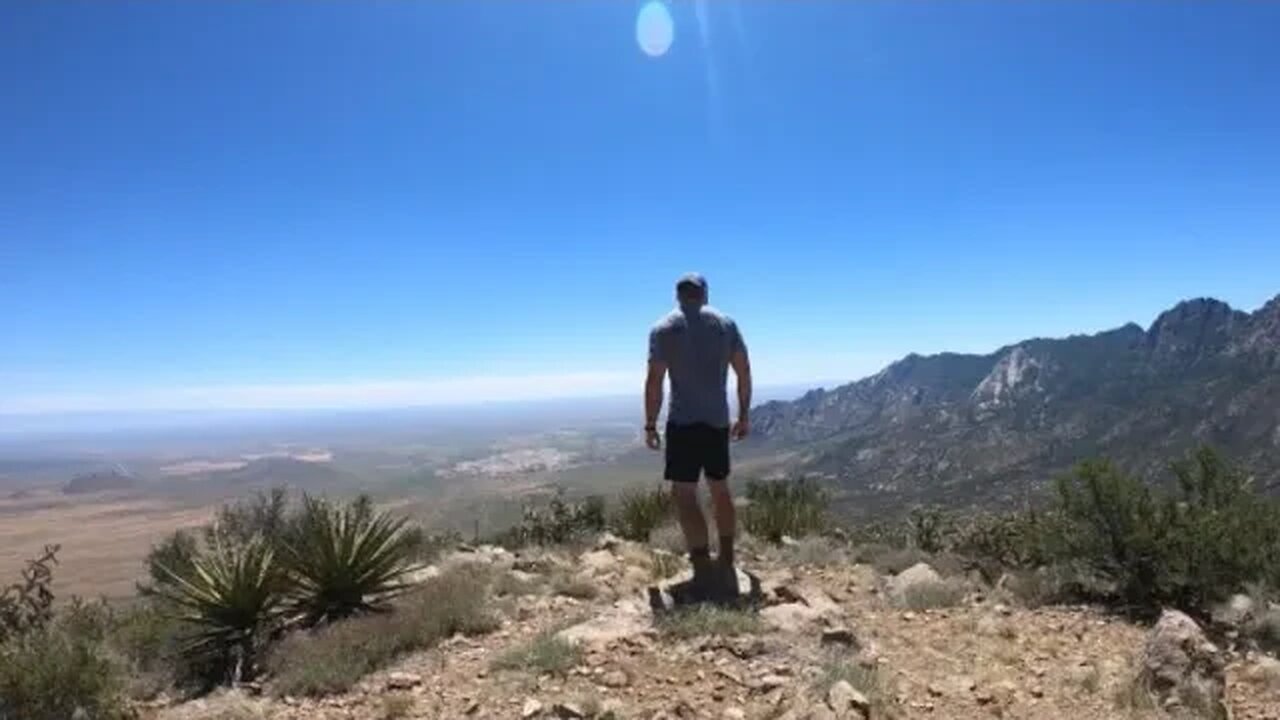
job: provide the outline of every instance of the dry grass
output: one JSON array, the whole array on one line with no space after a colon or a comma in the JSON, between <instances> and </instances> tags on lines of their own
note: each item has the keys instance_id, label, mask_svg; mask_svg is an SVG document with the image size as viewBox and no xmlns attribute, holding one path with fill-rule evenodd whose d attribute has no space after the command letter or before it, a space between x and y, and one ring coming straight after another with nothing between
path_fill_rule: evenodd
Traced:
<instances>
[{"instance_id":1,"label":"dry grass","mask_svg":"<svg viewBox=\"0 0 1280 720\"><path fill-rule=\"evenodd\" d=\"M404 693L393 693L383 696L381 714L382 720L398 720L408 717L415 704L414 696Z\"/></svg>"},{"instance_id":2,"label":"dry grass","mask_svg":"<svg viewBox=\"0 0 1280 720\"><path fill-rule=\"evenodd\" d=\"M562 675L578 664L581 658L581 651L575 646L557 635L555 631L543 632L526 644L507 651L494 660L492 667L497 670L517 671L530 673L536 675Z\"/></svg>"},{"instance_id":3,"label":"dry grass","mask_svg":"<svg viewBox=\"0 0 1280 720\"><path fill-rule=\"evenodd\" d=\"M565 575L560 575L553 581L552 588L555 594L581 600L591 600L597 598L600 594L600 588L594 583L587 579Z\"/></svg>"},{"instance_id":4,"label":"dry grass","mask_svg":"<svg viewBox=\"0 0 1280 720\"><path fill-rule=\"evenodd\" d=\"M704 606L670 613L660 618L655 624L665 636L684 639L708 636L734 636L758 634L764 631L764 624L754 612L711 606Z\"/></svg>"},{"instance_id":5,"label":"dry grass","mask_svg":"<svg viewBox=\"0 0 1280 720\"><path fill-rule=\"evenodd\" d=\"M442 575L400 601L393 612L340 622L313 632L298 632L282 641L272 652L267 664L273 677L272 686L276 694L314 696L346 691L366 675L408 652L429 647L455 633L478 634L495 630L496 622L486 607L487 588L483 577L478 577L467 569L458 569Z\"/></svg>"},{"instance_id":6,"label":"dry grass","mask_svg":"<svg viewBox=\"0 0 1280 720\"><path fill-rule=\"evenodd\" d=\"M655 550L652 558L653 564L652 577L658 581L670 578L676 575L688 566L688 562L684 557L660 550Z\"/></svg>"},{"instance_id":7,"label":"dry grass","mask_svg":"<svg viewBox=\"0 0 1280 720\"><path fill-rule=\"evenodd\" d=\"M818 536L807 536L796 541L792 544L783 547L781 553L783 561L791 563L816 567L827 567L847 564L849 559L843 548L829 538Z\"/></svg>"},{"instance_id":8,"label":"dry grass","mask_svg":"<svg viewBox=\"0 0 1280 720\"><path fill-rule=\"evenodd\" d=\"M920 582L906 588L901 599L898 603L903 608L916 611L954 607L960 604L967 593L963 583L951 579L939 581Z\"/></svg>"},{"instance_id":9,"label":"dry grass","mask_svg":"<svg viewBox=\"0 0 1280 720\"><path fill-rule=\"evenodd\" d=\"M893 713L893 693L883 675L874 667L866 667L858 663L846 653L834 653L828 659L810 690L819 698L825 698L832 686L841 681L848 682L852 687L864 694L872 706L872 718L889 718L896 717Z\"/></svg>"}]
</instances>

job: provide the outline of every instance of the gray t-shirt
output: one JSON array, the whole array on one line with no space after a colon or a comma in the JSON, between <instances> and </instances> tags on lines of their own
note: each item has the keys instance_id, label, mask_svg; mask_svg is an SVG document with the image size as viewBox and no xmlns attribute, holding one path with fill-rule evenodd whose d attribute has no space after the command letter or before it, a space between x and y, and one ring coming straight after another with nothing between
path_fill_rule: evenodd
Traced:
<instances>
[{"instance_id":1,"label":"gray t-shirt","mask_svg":"<svg viewBox=\"0 0 1280 720\"><path fill-rule=\"evenodd\" d=\"M746 346L734 321L712 307L704 306L700 308L678 308L660 320L650 332L649 360L666 363L669 371L671 391L668 422L681 425L701 423L720 428L729 427L729 408L726 389L727 373L731 356L738 351L746 352Z\"/></svg>"}]
</instances>

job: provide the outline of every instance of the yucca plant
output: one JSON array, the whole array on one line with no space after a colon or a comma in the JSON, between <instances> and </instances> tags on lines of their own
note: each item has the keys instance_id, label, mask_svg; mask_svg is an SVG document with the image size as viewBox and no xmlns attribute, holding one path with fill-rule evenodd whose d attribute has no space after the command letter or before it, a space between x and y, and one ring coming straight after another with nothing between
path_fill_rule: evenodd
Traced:
<instances>
[{"instance_id":1,"label":"yucca plant","mask_svg":"<svg viewBox=\"0 0 1280 720\"><path fill-rule=\"evenodd\" d=\"M175 612L175 617L192 628L181 649L183 654L211 664L222 678L235 683L253 678L258 653L277 625L283 608L282 577L273 548L259 536L242 543L229 544L217 541L197 554L184 570L165 569L171 581L157 587L156 592Z\"/></svg>"},{"instance_id":2,"label":"yucca plant","mask_svg":"<svg viewBox=\"0 0 1280 720\"><path fill-rule=\"evenodd\" d=\"M313 626L360 614L385 610L389 600L409 587L408 576L420 566L414 562L417 547L416 538L406 528L407 519L374 510L370 501L363 497L340 508L320 498L306 497L285 546L293 608L304 625Z\"/></svg>"}]
</instances>

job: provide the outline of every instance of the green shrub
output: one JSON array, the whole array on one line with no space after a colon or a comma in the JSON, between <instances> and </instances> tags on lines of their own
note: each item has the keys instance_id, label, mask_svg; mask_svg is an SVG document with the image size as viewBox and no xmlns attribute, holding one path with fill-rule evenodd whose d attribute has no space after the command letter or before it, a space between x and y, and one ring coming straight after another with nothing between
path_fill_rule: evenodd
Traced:
<instances>
[{"instance_id":1,"label":"green shrub","mask_svg":"<svg viewBox=\"0 0 1280 720\"><path fill-rule=\"evenodd\" d=\"M1054 525L1058 519L1056 513L1031 510L1000 513L993 512L970 514L954 525L953 536L948 543L949 549L964 556L990 561L1000 568L1033 568L1044 564L1051 559L1051 549L1045 544L1059 532Z\"/></svg>"},{"instance_id":2,"label":"green shrub","mask_svg":"<svg viewBox=\"0 0 1280 720\"><path fill-rule=\"evenodd\" d=\"M1166 604L1200 614L1252 582L1275 585L1280 576L1280 505L1256 493L1244 473L1229 466L1207 447L1172 466L1179 483L1176 493L1156 491L1104 461L1083 462L1071 477L1059 481L1059 511L1062 523L1045 543L1057 560L1079 562L1116 585L1119 600L1138 610L1153 612Z\"/></svg>"},{"instance_id":3,"label":"green shrub","mask_svg":"<svg viewBox=\"0 0 1280 720\"><path fill-rule=\"evenodd\" d=\"M803 479L792 481L751 481L746 488L746 496L749 502L744 512L744 526L748 532L775 544L780 543L783 536L797 538L821 530L825 523L826 511L829 501L827 493L815 482Z\"/></svg>"},{"instance_id":4,"label":"green shrub","mask_svg":"<svg viewBox=\"0 0 1280 720\"><path fill-rule=\"evenodd\" d=\"M620 498L618 506L610 518L610 526L613 532L626 539L638 542L648 542L653 531L671 519L674 505L671 495L664 487L650 489L636 489L623 494Z\"/></svg>"},{"instance_id":5,"label":"green shrub","mask_svg":"<svg viewBox=\"0 0 1280 720\"><path fill-rule=\"evenodd\" d=\"M565 499L562 493L558 493L543 507L528 505L523 508L522 523L500 534L494 539L495 543L515 550L530 545L552 545L568 543L602 531L606 528L606 510L603 498L592 496L576 502Z\"/></svg>"},{"instance_id":6,"label":"green shrub","mask_svg":"<svg viewBox=\"0 0 1280 720\"><path fill-rule=\"evenodd\" d=\"M341 507L319 498L304 497L301 511L291 522L293 527L284 543L291 607L300 614L302 622L309 626L385 609L390 598L407 590L406 576L417 568L413 561L418 549L417 538L405 532L406 518L395 519L388 513L375 511L366 495Z\"/></svg>"},{"instance_id":7,"label":"green shrub","mask_svg":"<svg viewBox=\"0 0 1280 720\"><path fill-rule=\"evenodd\" d=\"M917 508L912 510L907 519L908 538L911 547L926 553L934 553L941 552L944 548L944 536L949 535L950 521L938 508Z\"/></svg>"},{"instance_id":8,"label":"green shrub","mask_svg":"<svg viewBox=\"0 0 1280 720\"><path fill-rule=\"evenodd\" d=\"M581 650L571 643L561 638L552 630L540 634L526 644L512 649L499 656L493 663L493 668L499 670L520 671L538 675L562 675L579 663L581 658Z\"/></svg>"},{"instance_id":9,"label":"green shrub","mask_svg":"<svg viewBox=\"0 0 1280 720\"><path fill-rule=\"evenodd\" d=\"M110 612L102 603L87 603L75 599L55 615L51 610L54 597L50 589L56 546L49 546L42 557L29 562L21 581L4 593L3 637L0 641L0 720L66 720L80 711L90 717L111 720L130 717L125 696L123 668L115 661L103 642L109 625Z\"/></svg>"},{"instance_id":10,"label":"green shrub","mask_svg":"<svg viewBox=\"0 0 1280 720\"><path fill-rule=\"evenodd\" d=\"M43 628L53 618L52 567L57 564L56 556L60 547L56 545L45 546L42 556L28 561L26 566L21 572L19 581L0 590L0 642L27 632Z\"/></svg>"},{"instance_id":11,"label":"green shrub","mask_svg":"<svg viewBox=\"0 0 1280 720\"><path fill-rule=\"evenodd\" d=\"M193 558L186 576L171 570L169 582L156 588L156 594L179 622L190 629L180 651L194 663L211 667L218 679L235 683L255 676L259 654L282 617L284 580L273 548L263 539L252 539L242 544L226 545L217 542Z\"/></svg>"},{"instance_id":12,"label":"green shrub","mask_svg":"<svg viewBox=\"0 0 1280 720\"><path fill-rule=\"evenodd\" d=\"M346 691L366 675L385 666L407 652L427 648L456 633L477 634L493 630L497 623L487 610L488 589L483 578L463 568L443 574L397 599L388 612L340 621L312 630L296 632L286 637L271 650L266 663L272 677L272 689L276 694L313 696Z\"/></svg>"},{"instance_id":13,"label":"green shrub","mask_svg":"<svg viewBox=\"0 0 1280 720\"><path fill-rule=\"evenodd\" d=\"M113 660L100 640L52 622L44 627L11 637L0 645L0 720L68 720L80 707L92 718L105 720L128 717L122 668Z\"/></svg>"}]
</instances>

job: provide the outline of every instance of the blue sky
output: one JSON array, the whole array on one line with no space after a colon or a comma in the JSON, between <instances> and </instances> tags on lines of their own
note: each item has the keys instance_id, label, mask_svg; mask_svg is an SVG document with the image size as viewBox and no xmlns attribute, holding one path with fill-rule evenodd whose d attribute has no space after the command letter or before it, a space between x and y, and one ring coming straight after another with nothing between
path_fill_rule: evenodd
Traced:
<instances>
[{"instance_id":1,"label":"blue sky","mask_svg":"<svg viewBox=\"0 0 1280 720\"><path fill-rule=\"evenodd\" d=\"M713 301L740 320L763 383L852 380L907 352L985 351L1028 336L1091 331L1152 317L1181 298L1210 294L1251 310L1280 291L1280 3L677 2L669 6L675 36L667 53L652 58L639 49L636 2L137 3L0 1L0 412L230 407L368 406L638 391L648 325L669 306L672 279L691 268L710 276Z\"/></svg>"}]
</instances>

